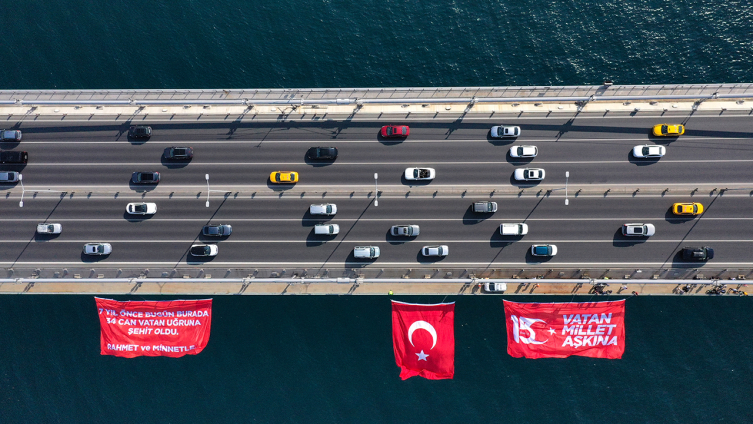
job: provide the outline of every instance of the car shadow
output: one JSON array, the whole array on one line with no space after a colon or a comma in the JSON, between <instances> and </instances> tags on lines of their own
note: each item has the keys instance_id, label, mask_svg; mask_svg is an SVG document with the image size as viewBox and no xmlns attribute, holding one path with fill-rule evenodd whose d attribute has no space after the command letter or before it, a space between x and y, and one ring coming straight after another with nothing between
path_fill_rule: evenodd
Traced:
<instances>
[{"instance_id":1,"label":"car shadow","mask_svg":"<svg viewBox=\"0 0 753 424\"><path fill-rule=\"evenodd\" d=\"M510 153L509 148L506 153L506 158L507 162L515 166L524 165L528 165L533 161L534 157L512 157Z\"/></svg>"},{"instance_id":2,"label":"car shadow","mask_svg":"<svg viewBox=\"0 0 753 424\"><path fill-rule=\"evenodd\" d=\"M310 214L309 210L307 209L304 214L301 220L301 225L304 227L312 227L320 223L327 223L324 221L330 221L335 216L323 215L314 215Z\"/></svg>"},{"instance_id":3,"label":"car shadow","mask_svg":"<svg viewBox=\"0 0 753 424\"><path fill-rule=\"evenodd\" d=\"M499 233L499 228L497 227L493 233L490 238L490 247L495 248L500 248L505 247L521 240L524 236L520 235L514 236L504 236Z\"/></svg>"},{"instance_id":4,"label":"car shadow","mask_svg":"<svg viewBox=\"0 0 753 424\"><path fill-rule=\"evenodd\" d=\"M404 173L404 169L403 171L403 175L401 175L401 183L410 187L414 187L426 186L430 184L433 180L408 180L406 179Z\"/></svg>"},{"instance_id":5,"label":"car shadow","mask_svg":"<svg viewBox=\"0 0 753 424\"><path fill-rule=\"evenodd\" d=\"M12 171L20 173L26 168L27 164L25 163L8 163L6 164L0 164L0 166L2 166L4 172L7 171Z\"/></svg>"},{"instance_id":6,"label":"car shadow","mask_svg":"<svg viewBox=\"0 0 753 424\"><path fill-rule=\"evenodd\" d=\"M377 138L378 142L382 144L387 146L400 144L405 141L406 138L400 137L391 138L383 137L381 134L381 127L379 131L377 134Z\"/></svg>"},{"instance_id":7,"label":"car shadow","mask_svg":"<svg viewBox=\"0 0 753 424\"><path fill-rule=\"evenodd\" d=\"M203 231L201 229L195 239L200 241L205 244L218 243L227 240L232 234L228 235L218 236L207 236L203 235Z\"/></svg>"},{"instance_id":8,"label":"car shadow","mask_svg":"<svg viewBox=\"0 0 753 424\"><path fill-rule=\"evenodd\" d=\"M632 154L632 150L630 150L627 155L628 155L628 162L637 166L643 166L652 165L658 163L661 158L637 158Z\"/></svg>"},{"instance_id":9,"label":"car shadow","mask_svg":"<svg viewBox=\"0 0 753 424\"><path fill-rule=\"evenodd\" d=\"M542 180L534 181L522 181L516 180L514 176L514 171L510 176L510 184L516 187L521 188L528 188L535 187L541 184Z\"/></svg>"},{"instance_id":10,"label":"car shadow","mask_svg":"<svg viewBox=\"0 0 753 424\"><path fill-rule=\"evenodd\" d=\"M484 221L494 215L491 213L477 213L473 212L473 204L471 203L467 208L464 213L462 220L464 225L474 225L480 223Z\"/></svg>"},{"instance_id":11,"label":"car shadow","mask_svg":"<svg viewBox=\"0 0 753 424\"><path fill-rule=\"evenodd\" d=\"M55 239L60 237L61 234L40 234L35 232L34 239L35 242L47 242Z\"/></svg>"},{"instance_id":12,"label":"car shadow","mask_svg":"<svg viewBox=\"0 0 753 424\"><path fill-rule=\"evenodd\" d=\"M134 191L140 193L144 193L152 191L156 189L159 184L134 184L132 181L131 177L129 177L129 188Z\"/></svg>"},{"instance_id":13,"label":"car shadow","mask_svg":"<svg viewBox=\"0 0 753 424\"><path fill-rule=\"evenodd\" d=\"M123 218L129 222L134 222L136 223L148 220L156 214L146 215L140 215L130 214L127 212L123 212Z\"/></svg>"},{"instance_id":14,"label":"car shadow","mask_svg":"<svg viewBox=\"0 0 753 424\"><path fill-rule=\"evenodd\" d=\"M702 267L706 265L708 261L685 261L682 257L682 250L686 247L699 247L698 245L692 246L685 245L680 247L678 251L672 256L672 268L698 268Z\"/></svg>"},{"instance_id":15,"label":"car shadow","mask_svg":"<svg viewBox=\"0 0 753 424\"><path fill-rule=\"evenodd\" d=\"M268 177L267 182L267 187L272 190L276 192L283 192L291 189L295 187L295 183L273 183Z\"/></svg>"},{"instance_id":16,"label":"car shadow","mask_svg":"<svg viewBox=\"0 0 753 424\"><path fill-rule=\"evenodd\" d=\"M362 268L372 264L380 258L355 258L353 250L351 249L348 255L345 260L345 266L355 268Z\"/></svg>"},{"instance_id":17,"label":"car shadow","mask_svg":"<svg viewBox=\"0 0 753 424\"><path fill-rule=\"evenodd\" d=\"M315 228L312 227L306 239L306 247L311 247L320 246L326 243L335 239L339 235L321 235L315 233Z\"/></svg>"},{"instance_id":18,"label":"car shadow","mask_svg":"<svg viewBox=\"0 0 753 424\"><path fill-rule=\"evenodd\" d=\"M150 138L137 138L126 135L128 142L132 144L133 145L142 145L149 141Z\"/></svg>"},{"instance_id":19,"label":"car shadow","mask_svg":"<svg viewBox=\"0 0 753 424\"><path fill-rule=\"evenodd\" d=\"M665 212L665 219L668 223L673 224L681 224L696 220L697 217L692 215L675 215L672 211L672 205Z\"/></svg>"},{"instance_id":20,"label":"car shadow","mask_svg":"<svg viewBox=\"0 0 753 424\"><path fill-rule=\"evenodd\" d=\"M189 253L189 254L186 255L186 263L189 265L198 265L210 262L216 258L216 256L194 256ZM219 257L219 253L218 251L218 255Z\"/></svg>"},{"instance_id":21,"label":"car shadow","mask_svg":"<svg viewBox=\"0 0 753 424\"><path fill-rule=\"evenodd\" d=\"M422 253L423 247L417 252L416 257L416 261L423 264L428 264L440 262L444 260L448 256L424 256Z\"/></svg>"},{"instance_id":22,"label":"car shadow","mask_svg":"<svg viewBox=\"0 0 753 424\"><path fill-rule=\"evenodd\" d=\"M87 263L96 263L108 258L111 255L88 255L83 253L83 250L80 255L81 255L81 261Z\"/></svg>"},{"instance_id":23,"label":"car shadow","mask_svg":"<svg viewBox=\"0 0 753 424\"><path fill-rule=\"evenodd\" d=\"M169 159L165 158L164 153L161 159L161 164L169 169L175 169L182 168L186 167L190 162L191 164L192 159L177 160L173 159ZM166 151L169 149L167 147Z\"/></svg>"},{"instance_id":24,"label":"car shadow","mask_svg":"<svg viewBox=\"0 0 753 424\"><path fill-rule=\"evenodd\" d=\"M622 233L622 226L615 231L613 238L613 246L618 247L629 247L645 243L649 237L624 236Z\"/></svg>"},{"instance_id":25,"label":"car shadow","mask_svg":"<svg viewBox=\"0 0 753 424\"><path fill-rule=\"evenodd\" d=\"M487 142L495 146L507 145L513 143L517 140L517 137L513 137L497 138L491 136L491 129L486 132Z\"/></svg>"},{"instance_id":26,"label":"car shadow","mask_svg":"<svg viewBox=\"0 0 753 424\"><path fill-rule=\"evenodd\" d=\"M552 260L553 256L534 256L531 252L530 246L526 252L526 263L530 263L531 264L548 262Z\"/></svg>"},{"instance_id":27,"label":"car shadow","mask_svg":"<svg viewBox=\"0 0 753 424\"><path fill-rule=\"evenodd\" d=\"M387 242L392 245L401 245L416 239L417 236L405 237L407 236L393 236L391 233L391 228L386 231L385 236Z\"/></svg>"},{"instance_id":28,"label":"car shadow","mask_svg":"<svg viewBox=\"0 0 753 424\"><path fill-rule=\"evenodd\" d=\"M11 150L17 147L21 144L21 141L0 141L0 149L5 150Z\"/></svg>"}]
</instances>

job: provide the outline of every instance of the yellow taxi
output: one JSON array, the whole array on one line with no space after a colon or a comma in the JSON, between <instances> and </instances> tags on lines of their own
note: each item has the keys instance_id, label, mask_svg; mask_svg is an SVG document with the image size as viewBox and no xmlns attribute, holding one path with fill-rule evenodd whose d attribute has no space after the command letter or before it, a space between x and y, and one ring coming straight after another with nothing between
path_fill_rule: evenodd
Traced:
<instances>
[{"instance_id":1,"label":"yellow taxi","mask_svg":"<svg viewBox=\"0 0 753 424\"><path fill-rule=\"evenodd\" d=\"M684 125L680 124L661 124L653 126L653 136L679 136L684 134L685 130Z\"/></svg>"},{"instance_id":2,"label":"yellow taxi","mask_svg":"<svg viewBox=\"0 0 753 424\"><path fill-rule=\"evenodd\" d=\"M674 203L672 209L673 213L676 215L689 215L693 216L702 214L704 210L703 205L699 203Z\"/></svg>"},{"instance_id":3,"label":"yellow taxi","mask_svg":"<svg viewBox=\"0 0 753 424\"><path fill-rule=\"evenodd\" d=\"M275 171L270 174L270 181L273 183L297 183L299 179L298 173L290 171Z\"/></svg>"}]
</instances>

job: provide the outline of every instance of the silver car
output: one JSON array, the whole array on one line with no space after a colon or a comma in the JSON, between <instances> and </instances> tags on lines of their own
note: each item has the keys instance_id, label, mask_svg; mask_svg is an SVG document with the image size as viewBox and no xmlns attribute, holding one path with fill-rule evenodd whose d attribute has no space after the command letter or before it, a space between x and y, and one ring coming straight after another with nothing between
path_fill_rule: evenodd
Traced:
<instances>
[{"instance_id":1,"label":"silver car","mask_svg":"<svg viewBox=\"0 0 753 424\"><path fill-rule=\"evenodd\" d=\"M5 182L9 183L18 182L19 180L19 173L17 172L10 171L6 171L4 172L0 172L0 183L4 183Z\"/></svg>"},{"instance_id":2,"label":"silver car","mask_svg":"<svg viewBox=\"0 0 753 424\"><path fill-rule=\"evenodd\" d=\"M666 153L666 147L658 145L650 145L641 145L633 147L633 156L637 158L658 158L663 157Z\"/></svg>"},{"instance_id":3,"label":"silver car","mask_svg":"<svg viewBox=\"0 0 753 424\"><path fill-rule=\"evenodd\" d=\"M391 227L390 234L393 236L400 236L411 237L416 236L420 234L420 229L418 225L396 225Z\"/></svg>"},{"instance_id":4,"label":"silver car","mask_svg":"<svg viewBox=\"0 0 753 424\"><path fill-rule=\"evenodd\" d=\"M434 256L447 256L449 252L449 249L447 245L438 245L434 246L424 246L422 249L422 255L427 257Z\"/></svg>"},{"instance_id":5,"label":"silver car","mask_svg":"<svg viewBox=\"0 0 753 424\"><path fill-rule=\"evenodd\" d=\"M337 214L337 208L336 204L312 204L310 206L309 213L312 215L327 215L329 216Z\"/></svg>"},{"instance_id":6,"label":"silver car","mask_svg":"<svg viewBox=\"0 0 753 424\"><path fill-rule=\"evenodd\" d=\"M108 243L86 243L83 248L83 253L87 255L93 255L98 256L111 254L112 250L112 246Z\"/></svg>"},{"instance_id":7,"label":"silver car","mask_svg":"<svg viewBox=\"0 0 753 424\"><path fill-rule=\"evenodd\" d=\"M655 227L653 224L633 223L629 223L622 226L622 234L625 236L633 236L644 237L653 236L655 233Z\"/></svg>"},{"instance_id":8,"label":"silver car","mask_svg":"<svg viewBox=\"0 0 753 424\"><path fill-rule=\"evenodd\" d=\"M516 126L493 126L490 131L491 137L496 138L518 137L521 132L520 127Z\"/></svg>"},{"instance_id":9,"label":"silver car","mask_svg":"<svg viewBox=\"0 0 753 424\"><path fill-rule=\"evenodd\" d=\"M202 235L206 236L217 237L222 237L229 236L232 232L232 226L227 224L220 224L216 225L207 225L203 227L202 231Z\"/></svg>"}]
</instances>

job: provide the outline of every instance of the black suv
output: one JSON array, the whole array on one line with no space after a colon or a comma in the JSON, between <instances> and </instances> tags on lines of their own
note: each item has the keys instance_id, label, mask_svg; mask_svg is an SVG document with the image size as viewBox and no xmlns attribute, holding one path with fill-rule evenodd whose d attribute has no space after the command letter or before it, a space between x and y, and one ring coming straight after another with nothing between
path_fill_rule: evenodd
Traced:
<instances>
[{"instance_id":1,"label":"black suv","mask_svg":"<svg viewBox=\"0 0 753 424\"><path fill-rule=\"evenodd\" d=\"M308 159L315 160L334 160L338 157L338 152L337 148L333 147L313 147L308 150L307 155L306 155Z\"/></svg>"},{"instance_id":2,"label":"black suv","mask_svg":"<svg viewBox=\"0 0 753 424\"><path fill-rule=\"evenodd\" d=\"M136 125L138 126L130 126L128 136L132 138L147 138L151 137L152 133L152 128L149 126Z\"/></svg>"},{"instance_id":3,"label":"black suv","mask_svg":"<svg viewBox=\"0 0 753 424\"><path fill-rule=\"evenodd\" d=\"M193 151L192 147L173 147L175 146L165 149L163 157L170 160L187 160L193 158Z\"/></svg>"},{"instance_id":4,"label":"black suv","mask_svg":"<svg viewBox=\"0 0 753 424\"><path fill-rule=\"evenodd\" d=\"M160 172L134 172L132 176L131 182L134 184L155 184L159 183L160 179Z\"/></svg>"},{"instance_id":5,"label":"black suv","mask_svg":"<svg viewBox=\"0 0 753 424\"><path fill-rule=\"evenodd\" d=\"M682 256L683 260L692 261L706 261L714 258L714 250L709 247L684 247L682 251Z\"/></svg>"}]
</instances>

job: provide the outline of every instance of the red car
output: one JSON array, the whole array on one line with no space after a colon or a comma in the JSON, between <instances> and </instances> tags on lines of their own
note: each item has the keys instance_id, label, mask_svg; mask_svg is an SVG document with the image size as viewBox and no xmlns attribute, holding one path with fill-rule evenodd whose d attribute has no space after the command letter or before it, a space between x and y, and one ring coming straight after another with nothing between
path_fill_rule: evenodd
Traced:
<instances>
[{"instance_id":1,"label":"red car","mask_svg":"<svg viewBox=\"0 0 753 424\"><path fill-rule=\"evenodd\" d=\"M381 127L381 136L387 138L404 138L410 135L410 130L408 126L402 125L389 125Z\"/></svg>"}]
</instances>

